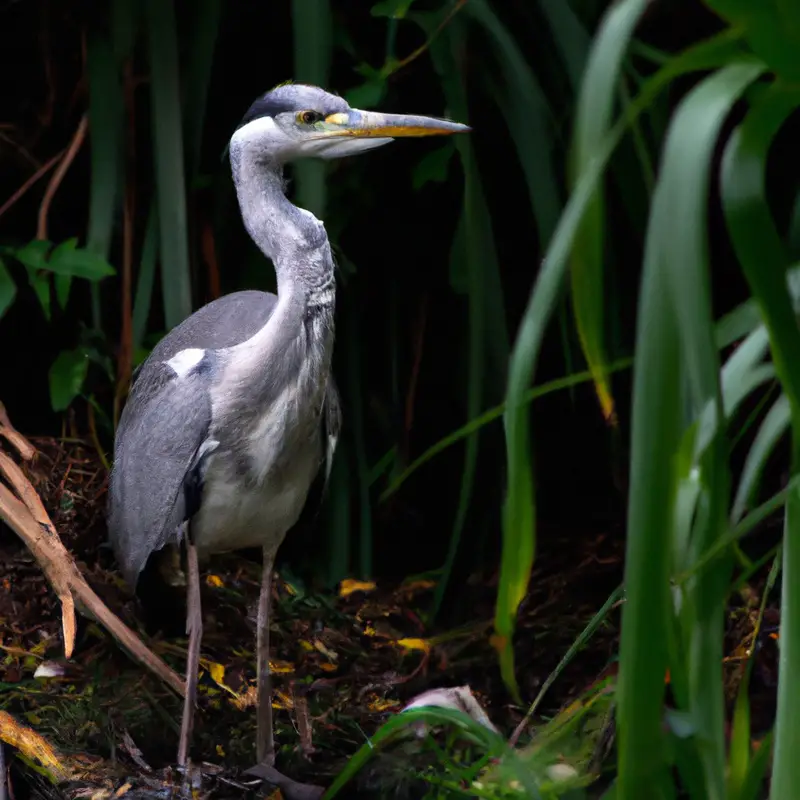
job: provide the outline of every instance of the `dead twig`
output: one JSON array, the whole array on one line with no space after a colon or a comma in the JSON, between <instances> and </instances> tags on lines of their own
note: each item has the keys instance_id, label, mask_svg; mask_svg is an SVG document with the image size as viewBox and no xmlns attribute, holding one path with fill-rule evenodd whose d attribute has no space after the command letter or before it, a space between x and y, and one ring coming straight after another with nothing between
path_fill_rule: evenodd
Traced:
<instances>
[{"instance_id":1,"label":"dead twig","mask_svg":"<svg viewBox=\"0 0 800 800\"><path fill-rule=\"evenodd\" d=\"M8 416L4 405L0 401L0 436L4 437L15 449L23 460L27 461L31 461L37 452L35 448L25 437L14 428Z\"/></svg>"},{"instance_id":2,"label":"dead twig","mask_svg":"<svg viewBox=\"0 0 800 800\"><path fill-rule=\"evenodd\" d=\"M88 115L84 114L68 147L59 165L50 180L40 206L37 227L37 240L47 240L47 223L49 211L52 200L66 173L73 161L85 138L88 127Z\"/></svg>"},{"instance_id":3,"label":"dead twig","mask_svg":"<svg viewBox=\"0 0 800 800\"><path fill-rule=\"evenodd\" d=\"M0 482L0 517L25 543L42 569L61 603L65 656L70 659L74 648L76 628L75 601L85 615L95 620L106 629L129 654L150 670L182 697L185 692L185 682L161 659L142 642L137 635L112 613L84 579L74 560L61 541L38 494L21 469L10 456L0 450L0 474L12 489ZM9 432L0 418L0 434L11 442Z\"/></svg>"},{"instance_id":4,"label":"dead twig","mask_svg":"<svg viewBox=\"0 0 800 800\"><path fill-rule=\"evenodd\" d=\"M57 784L69 779L73 771L63 758L42 736L31 729L18 723L8 712L0 711L0 742L4 742L17 749L30 759L39 763Z\"/></svg>"},{"instance_id":5,"label":"dead twig","mask_svg":"<svg viewBox=\"0 0 800 800\"><path fill-rule=\"evenodd\" d=\"M10 196L0 208L0 217L7 211L45 174L62 159L65 151L62 150L41 166Z\"/></svg>"}]
</instances>

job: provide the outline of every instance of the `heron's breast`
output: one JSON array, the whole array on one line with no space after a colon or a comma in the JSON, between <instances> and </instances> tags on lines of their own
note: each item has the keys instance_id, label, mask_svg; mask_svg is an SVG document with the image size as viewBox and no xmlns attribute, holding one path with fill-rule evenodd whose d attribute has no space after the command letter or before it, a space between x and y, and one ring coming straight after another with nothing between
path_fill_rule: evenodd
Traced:
<instances>
[{"instance_id":1,"label":"heron's breast","mask_svg":"<svg viewBox=\"0 0 800 800\"><path fill-rule=\"evenodd\" d=\"M320 446L309 442L309 446L295 451L294 456L278 469L269 470L262 481L254 481L252 476L243 476L225 453L212 456L205 476L200 510L192 523L192 533L199 552L207 554L236 550L249 547L278 546L287 532L297 521L305 504L309 489L319 468L321 455Z\"/></svg>"}]
</instances>

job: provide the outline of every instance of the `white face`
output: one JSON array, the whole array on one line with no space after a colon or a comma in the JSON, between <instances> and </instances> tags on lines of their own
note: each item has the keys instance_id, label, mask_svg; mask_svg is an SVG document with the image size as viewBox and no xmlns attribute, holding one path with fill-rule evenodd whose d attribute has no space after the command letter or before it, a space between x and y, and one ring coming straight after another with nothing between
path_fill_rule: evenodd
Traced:
<instances>
[{"instance_id":1,"label":"white face","mask_svg":"<svg viewBox=\"0 0 800 800\"><path fill-rule=\"evenodd\" d=\"M298 121L295 112L285 112L272 117L260 117L246 124L235 132L231 140L231 146L249 153L256 158L281 163L305 157L332 159L361 153L387 144L394 140L390 137L358 138L354 137L325 135L312 125L304 125Z\"/></svg>"}]
</instances>

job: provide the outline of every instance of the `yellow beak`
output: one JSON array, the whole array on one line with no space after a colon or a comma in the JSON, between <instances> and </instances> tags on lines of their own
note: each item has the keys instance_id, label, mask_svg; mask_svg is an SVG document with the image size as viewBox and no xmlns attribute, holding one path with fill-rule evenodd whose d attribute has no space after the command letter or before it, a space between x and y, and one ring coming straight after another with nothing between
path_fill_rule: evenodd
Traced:
<instances>
[{"instance_id":1,"label":"yellow beak","mask_svg":"<svg viewBox=\"0 0 800 800\"><path fill-rule=\"evenodd\" d=\"M388 114L352 109L346 112L339 112L328 116L320 126L322 128L321 135L325 137L349 137L382 138L417 137L453 134L471 132L471 127L447 120L417 115Z\"/></svg>"}]
</instances>

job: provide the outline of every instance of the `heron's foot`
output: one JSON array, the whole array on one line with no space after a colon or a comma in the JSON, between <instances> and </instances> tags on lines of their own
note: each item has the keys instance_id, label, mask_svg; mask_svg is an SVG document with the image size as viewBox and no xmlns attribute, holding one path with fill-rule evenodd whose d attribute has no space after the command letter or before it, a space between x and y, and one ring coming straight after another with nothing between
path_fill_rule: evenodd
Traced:
<instances>
[{"instance_id":1,"label":"heron's foot","mask_svg":"<svg viewBox=\"0 0 800 800\"><path fill-rule=\"evenodd\" d=\"M167 586L176 587L186 587L187 583L187 578L181 564L181 555L179 547L173 544L169 544L156 554L158 573Z\"/></svg>"},{"instance_id":2,"label":"heron's foot","mask_svg":"<svg viewBox=\"0 0 800 800\"><path fill-rule=\"evenodd\" d=\"M297 782L281 773L271 764L262 762L245 771L244 775L251 775L266 781L280 789L282 796L287 800L318 800L323 796L325 789L316 785Z\"/></svg>"}]
</instances>

